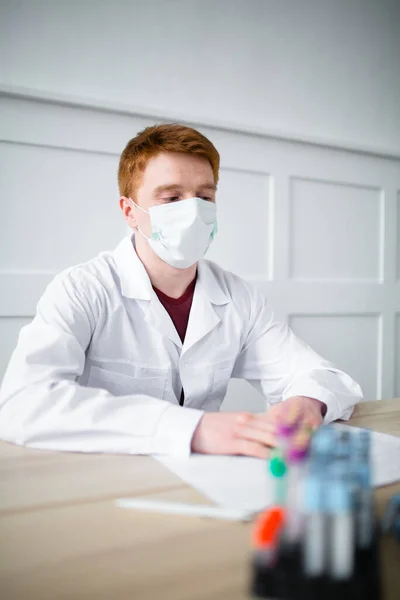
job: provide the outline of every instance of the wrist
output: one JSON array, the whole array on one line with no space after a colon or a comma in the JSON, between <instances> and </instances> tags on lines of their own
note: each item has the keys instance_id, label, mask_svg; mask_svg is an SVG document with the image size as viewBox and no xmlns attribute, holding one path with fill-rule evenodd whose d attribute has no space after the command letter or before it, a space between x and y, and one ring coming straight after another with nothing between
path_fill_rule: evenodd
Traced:
<instances>
[{"instance_id":1,"label":"wrist","mask_svg":"<svg viewBox=\"0 0 400 600\"><path fill-rule=\"evenodd\" d=\"M190 450L192 453L195 452L200 452L201 450L201 443L203 431L205 413L203 413L198 422L196 427L193 432L192 438L191 439Z\"/></svg>"},{"instance_id":2,"label":"wrist","mask_svg":"<svg viewBox=\"0 0 400 600\"><path fill-rule=\"evenodd\" d=\"M316 398L305 397L301 397L303 398L307 401L309 405L316 407L316 408L321 415L323 417L324 417L327 411L327 405L322 401Z\"/></svg>"}]
</instances>

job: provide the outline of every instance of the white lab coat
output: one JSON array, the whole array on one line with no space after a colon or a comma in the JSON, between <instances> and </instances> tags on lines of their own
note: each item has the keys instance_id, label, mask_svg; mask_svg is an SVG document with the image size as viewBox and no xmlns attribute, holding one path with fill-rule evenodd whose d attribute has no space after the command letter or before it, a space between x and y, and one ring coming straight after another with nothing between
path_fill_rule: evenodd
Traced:
<instances>
[{"instance_id":1,"label":"white lab coat","mask_svg":"<svg viewBox=\"0 0 400 600\"><path fill-rule=\"evenodd\" d=\"M192 435L204 411L217 411L222 403L231 377L247 379L265 396L268 406L299 394L316 398L327 404L326 420L350 417L353 405L363 396L360 387L349 376L335 368L298 339L285 324L275 322L266 298L251 285L209 261L201 260L198 266L198 276L185 340L183 345L171 320L152 288L149 278L135 251L132 239L127 236L113 252L104 252L92 260L64 271L51 282L38 304L35 319L22 329L0 390L0 438L38 448L73 451L189 455ZM185 407L178 406L182 385L185 393Z\"/></svg>"}]
</instances>

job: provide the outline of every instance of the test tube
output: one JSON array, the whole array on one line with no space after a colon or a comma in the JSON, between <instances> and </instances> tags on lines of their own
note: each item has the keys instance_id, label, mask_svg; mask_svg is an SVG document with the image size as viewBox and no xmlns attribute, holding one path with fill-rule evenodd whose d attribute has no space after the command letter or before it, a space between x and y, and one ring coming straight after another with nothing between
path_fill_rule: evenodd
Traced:
<instances>
[{"instance_id":1,"label":"test tube","mask_svg":"<svg viewBox=\"0 0 400 600\"><path fill-rule=\"evenodd\" d=\"M305 473L305 460L307 456L309 443L309 435L300 431L298 434L293 437L287 456L288 467L287 484L287 502L286 525L284 533L284 540L290 544L294 544L300 541L303 530L302 497L302 489Z\"/></svg>"},{"instance_id":2,"label":"test tube","mask_svg":"<svg viewBox=\"0 0 400 600\"><path fill-rule=\"evenodd\" d=\"M354 446L353 469L353 475L357 485L356 490L356 513L357 545L362 549L366 549L371 545L373 536L374 522L373 499L373 491L371 483L371 462L370 451L371 439L370 432L366 431L361 431L356 437Z\"/></svg>"},{"instance_id":3,"label":"test tube","mask_svg":"<svg viewBox=\"0 0 400 600\"><path fill-rule=\"evenodd\" d=\"M270 473L275 481L275 506L283 506L286 501L286 479L287 467L283 457L282 453L279 449L275 449L272 453L270 459L268 463Z\"/></svg>"},{"instance_id":4,"label":"test tube","mask_svg":"<svg viewBox=\"0 0 400 600\"><path fill-rule=\"evenodd\" d=\"M293 435L297 430L300 424L303 412L299 406L294 405L289 407L287 411L283 412L283 413L277 425L277 429L279 442L279 445L286 458L287 451L290 444L290 441Z\"/></svg>"},{"instance_id":5,"label":"test tube","mask_svg":"<svg viewBox=\"0 0 400 600\"><path fill-rule=\"evenodd\" d=\"M326 553L326 518L324 507L323 494L323 474L320 469L315 469L307 475L304 485L304 495L303 493L305 519L304 528L305 528L303 542L303 568L305 576L314 578L322 576L325 569L327 556Z\"/></svg>"},{"instance_id":6,"label":"test tube","mask_svg":"<svg viewBox=\"0 0 400 600\"><path fill-rule=\"evenodd\" d=\"M277 546L278 540L281 532L285 517L284 509L278 507L273 507L267 510L258 517L253 530L253 544L256 550L256 561L260 564L267 566L272 566L276 558Z\"/></svg>"},{"instance_id":7,"label":"test tube","mask_svg":"<svg viewBox=\"0 0 400 600\"><path fill-rule=\"evenodd\" d=\"M335 442L335 432L331 426L324 426L315 432L311 440L310 447L310 456L311 464L317 462L320 467L323 468L327 466L332 458L332 455Z\"/></svg>"},{"instance_id":8,"label":"test tube","mask_svg":"<svg viewBox=\"0 0 400 600\"><path fill-rule=\"evenodd\" d=\"M353 507L351 487L348 477L348 472L343 464L337 462L332 465L331 471L332 475L329 480L326 491L326 500L329 522L329 534L328 538L329 554L329 572L332 578L339 581L348 580L353 574L355 549L354 544L355 540Z\"/></svg>"},{"instance_id":9,"label":"test tube","mask_svg":"<svg viewBox=\"0 0 400 600\"><path fill-rule=\"evenodd\" d=\"M285 516L284 510L279 507L273 507L260 515L255 524L253 532L253 544L255 548L253 560L252 595L259 597L276 597L278 594L280 577L278 559L278 548L279 540Z\"/></svg>"}]
</instances>

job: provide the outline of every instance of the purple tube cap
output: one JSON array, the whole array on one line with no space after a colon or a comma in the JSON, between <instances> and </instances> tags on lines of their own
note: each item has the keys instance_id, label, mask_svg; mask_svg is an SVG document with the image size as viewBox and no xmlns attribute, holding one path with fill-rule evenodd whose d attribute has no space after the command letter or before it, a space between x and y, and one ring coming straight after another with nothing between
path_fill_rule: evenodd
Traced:
<instances>
[{"instance_id":1,"label":"purple tube cap","mask_svg":"<svg viewBox=\"0 0 400 600\"><path fill-rule=\"evenodd\" d=\"M298 426L298 422L292 423L288 423L280 422L282 423L278 423L277 427L278 435L282 437L289 437L293 435L296 431Z\"/></svg>"},{"instance_id":2,"label":"purple tube cap","mask_svg":"<svg viewBox=\"0 0 400 600\"><path fill-rule=\"evenodd\" d=\"M300 463L304 461L308 454L308 445L296 446L296 445L289 448L287 454L287 461L291 464L295 464Z\"/></svg>"},{"instance_id":3,"label":"purple tube cap","mask_svg":"<svg viewBox=\"0 0 400 600\"><path fill-rule=\"evenodd\" d=\"M280 420L278 421L277 426L278 435L282 437L289 437L293 435L298 429L302 419L303 415L302 410L296 406L292 406L285 412L283 414Z\"/></svg>"}]
</instances>

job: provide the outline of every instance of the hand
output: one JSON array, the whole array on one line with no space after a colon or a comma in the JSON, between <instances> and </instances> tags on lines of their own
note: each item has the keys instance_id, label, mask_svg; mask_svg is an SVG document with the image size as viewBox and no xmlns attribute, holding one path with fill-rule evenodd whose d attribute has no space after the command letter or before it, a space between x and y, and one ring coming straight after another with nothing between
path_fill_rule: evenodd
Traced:
<instances>
[{"instance_id":1,"label":"hand","mask_svg":"<svg viewBox=\"0 0 400 600\"><path fill-rule=\"evenodd\" d=\"M271 406L266 414L269 416L270 423L276 425L288 410L290 408L295 407L300 409L301 416L300 426L303 424L315 429L321 425L323 421L323 416L326 411L326 405L320 401L316 399L300 396L296 396Z\"/></svg>"},{"instance_id":2,"label":"hand","mask_svg":"<svg viewBox=\"0 0 400 600\"><path fill-rule=\"evenodd\" d=\"M266 413L256 414L240 412L214 413L210 412L203 415L194 433L192 440L192 451L209 454L245 455L260 458L267 458L270 447L276 446L277 442L275 432L276 428L275 424L270 422Z\"/></svg>"},{"instance_id":3,"label":"hand","mask_svg":"<svg viewBox=\"0 0 400 600\"><path fill-rule=\"evenodd\" d=\"M271 447L275 447L278 442L276 432L277 424L282 416L286 413L289 407L295 405L301 409L302 417L301 422L314 429L321 425L323 420L322 411L326 405L315 399L304 397L292 397L271 407L266 413L253 414L244 412L220 413L205 413L201 419L193 435L191 448L193 452L212 454L245 455L260 458L267 458Z\"/></svg>"}]
</instances>

